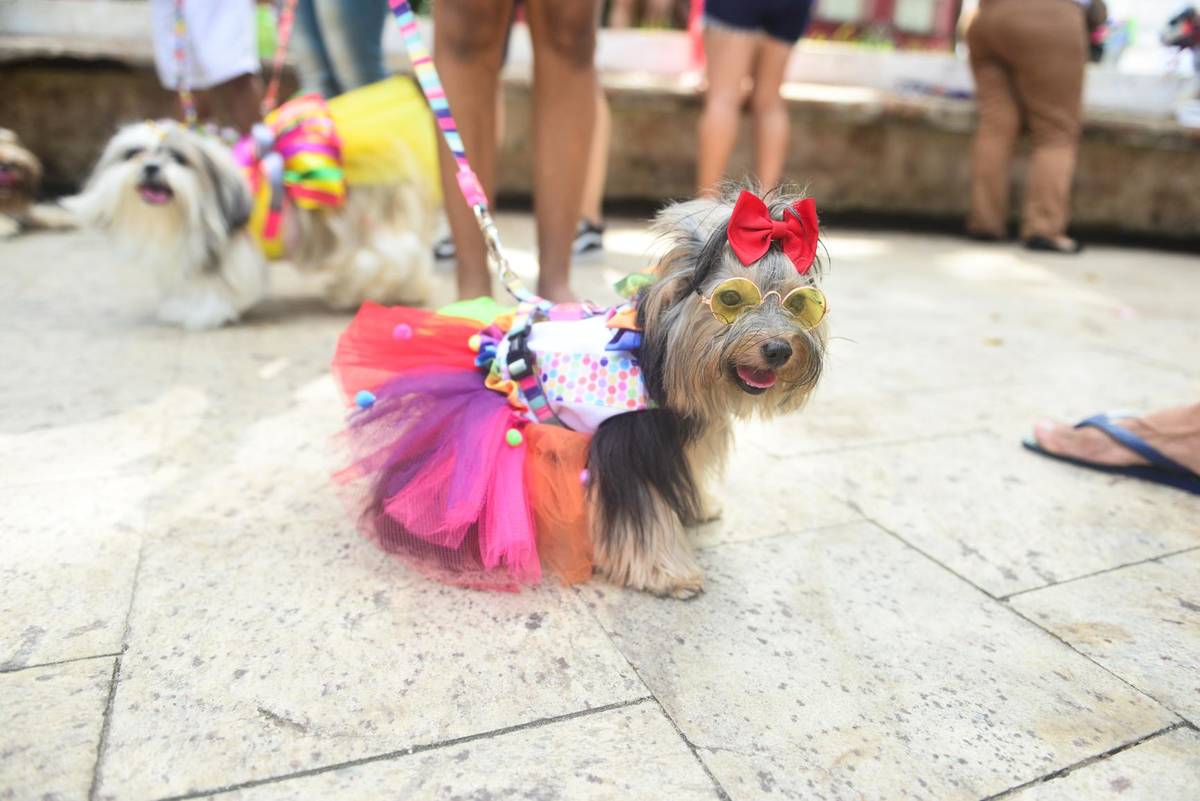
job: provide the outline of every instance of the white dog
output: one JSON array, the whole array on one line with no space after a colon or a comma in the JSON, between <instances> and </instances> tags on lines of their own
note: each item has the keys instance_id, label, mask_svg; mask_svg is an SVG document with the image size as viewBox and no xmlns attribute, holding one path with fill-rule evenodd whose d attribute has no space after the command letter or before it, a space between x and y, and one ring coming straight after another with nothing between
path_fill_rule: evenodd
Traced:
<instances>
[{"instance_id":1,"label":"white dog","mask_svg":"<svg viewBox=\"0 0 1200 801\"><path fill-rule=\"evenodd\" d=\"M66 202L85 222L110 230L122 251L147 266L158 279L163 297L157 313L160 320L189 329L208 329L232 322L264 298L268 286L266 261L247 228L253 201L247 180L225 145L219 140L169 121L136 123L119 131L106 147L83 192ZM419 305L426 301L431 285L431 207L426 195L412 183L350 187L344 204L336 208L304 209L288 203L283 215L282 236L286 254L303 270L322 270L331 276L325 294L332 306L350 309L365 300Z\"/></svg>"}]
</instances>

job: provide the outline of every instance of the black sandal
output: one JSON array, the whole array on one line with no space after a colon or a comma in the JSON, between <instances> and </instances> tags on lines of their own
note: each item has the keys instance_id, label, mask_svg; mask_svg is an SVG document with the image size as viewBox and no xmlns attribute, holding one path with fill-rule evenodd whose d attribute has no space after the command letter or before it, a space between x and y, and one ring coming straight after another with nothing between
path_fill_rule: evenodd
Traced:
<instances>
[{"instance_id":1,"label":"black sandal","mask_svg":"<svg viewBox=\"0 0 1200 801\"><path fill-rule=\"evenodd\" d=\"M1071 245L1065 245L1059 239L1041 236L1034 236L1025 240L1024 245L1028 249L1033 251L1052 252L1062 254L1079 254L1083 249L1083 244L1076 240L1069 240Z\"/></svg>"}]
</instances>

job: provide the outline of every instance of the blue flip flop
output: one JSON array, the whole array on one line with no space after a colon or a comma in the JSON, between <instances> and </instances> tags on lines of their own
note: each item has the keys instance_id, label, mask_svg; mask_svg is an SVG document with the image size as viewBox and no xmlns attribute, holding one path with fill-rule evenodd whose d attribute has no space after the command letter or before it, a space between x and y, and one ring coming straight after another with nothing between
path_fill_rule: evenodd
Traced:
<instances>
[{"instance_id":1,"label":"blue flip flop","mask_svg":"<svg viewBox=\"0 0 1200 801\"><path fill-rule=\"evenodd\" d=\"M1032 436L1024 439L1023 444L1026 448L1041 455L1075 465L1110 474L1127 476L1172 487L1200 495L1200 475L1166 456L1127 429L1115 424L1116 420L1128 418L1132 415L1102 413L1087 418L1076 424L1075 428L1093 427L1101 431L1123 446L1145 458L1151 464L1147 465L1117 466L1101 464L1050 452L1039 444Z\"/></svg>"}]
</instances>

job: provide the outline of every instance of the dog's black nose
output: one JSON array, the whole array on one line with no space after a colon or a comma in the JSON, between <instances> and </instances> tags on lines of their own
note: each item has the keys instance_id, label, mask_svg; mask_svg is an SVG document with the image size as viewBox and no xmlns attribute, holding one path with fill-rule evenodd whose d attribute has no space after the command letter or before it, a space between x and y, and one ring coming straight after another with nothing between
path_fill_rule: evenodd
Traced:
<instances>
[{"instance_id":1,"label":"dog's black nose","mask_svg":"<svg viewBox=\"0 0 1200 801\"><path fill-rule=\"evenodd\" d=\"M762 344L761 349L762 356L769 366L774 367L778 367L786 363L791 356L793 351L789 343L782 339L773 339Z\"/></svg>"},{"instance_id":2,"label":"dog's black nose","mask_svg":"<svg viewBox=\"0 0 1200 801\"><path fill-rule=\"evenodd\" d=\"M145 177L150 178L156 177L160 171L160 165L151 161L143 166L143 173Z\"/></svg>"}]
</instances>

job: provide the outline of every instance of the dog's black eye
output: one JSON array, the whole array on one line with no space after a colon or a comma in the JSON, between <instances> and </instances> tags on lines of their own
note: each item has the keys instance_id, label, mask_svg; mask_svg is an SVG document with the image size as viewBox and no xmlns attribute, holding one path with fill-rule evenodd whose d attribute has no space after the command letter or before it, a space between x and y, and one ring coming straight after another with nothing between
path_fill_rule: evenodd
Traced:
<instances>
[{"instance_id":1,"label":"dog's black eye","mask_svg":"<svg viewBox=\"0 0 1200 801\"><path fill-rule=\"evenodd\" d=\"M740 305L742 301L741 295L737 290L731 289L726 289L719 294L719 299L720 303L727 307L735 307Z\"/></svg>"},{"instance_id":2,"label":"dog's black eye","mask_svg":"<svg viewBox=\"0 0 1200 801\"><path fill-rule=\"evenodd\" d=\"M185 156L179 151L175 149L169 149L169 153L173 161L182 166L188 166L189 163Z\"/></svg>"},{"instance_id":3,"label":"dog's black eye","mask_svg":"<svg viewBox=\"0 0 1200 801\"><path fill-rule=\"evenodd\" d=\"M139 147L130 147L122 154L122 159L126 161L133 159L143 152L143 148Z\"/></svg>"}]
</instances>

